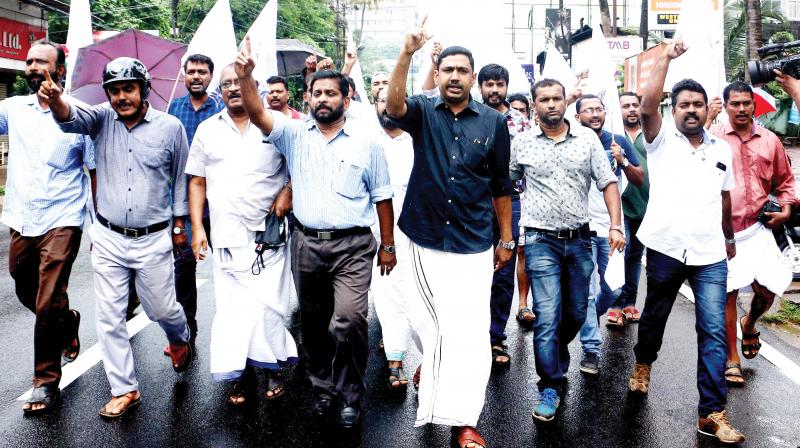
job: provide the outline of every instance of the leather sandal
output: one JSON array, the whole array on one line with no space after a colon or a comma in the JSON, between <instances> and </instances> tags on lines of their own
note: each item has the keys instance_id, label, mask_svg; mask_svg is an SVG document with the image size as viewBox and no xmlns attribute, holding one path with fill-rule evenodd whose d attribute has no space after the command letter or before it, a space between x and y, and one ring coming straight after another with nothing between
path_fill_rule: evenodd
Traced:
<instances>
[{"instance_id":1,"label":"leather sandal","mask_svg":"<svg viewBox=\"0 0 800 448\"><path fill-rule=\"evenodd\" d=\"M402 367L389 367L388 383L389 389L400 389L405 388L408 384L408 380L406 376Z\"/></svg>"},{"instance_id":2,"label":"leather sandal","mask_svg":"<svg viewBox=\"0 0 800 448\"><path fill-rule=\"evenodd\" d=\"M68 311L73 313L75 317L74 332L74 337L66 343L66 345L62 353L63 360L67 363L73 362L78 357L80 350L79 327L81 318L80 313L76 310L72 309Z\"/></svg>"},{"instance_id":3,"label":"leather sandal","mask_svg":"<svg viewBox=\"0 0 800 448\"><path fill-rule=\"evenodd\" d=\"M531 324L536 320L536 316L530 307L524 307L519 309L516 318L520 324L527 324L525 325Z\"/></svg>"},{"instance_id":4,"label":"leather sandal","mask_svg":"<svg viewBox=\"0 0 800 448\"><path fill-rule=\"evenodd\" d=\"M738 387L744 385L745 381L741 367L740 363L728 362L724 373L725 379L728 386Z\"/></svg>"},{"instance_id":5,"label":"leather sandal","mask_svg":"<svg viewBox=\"0 0 800 448\"><path fill-rule=\"evenodd\" d=\"M634 306L628 306L623 309L623 313L626 321L633 323L637 323L640 321L641 315L640 311Z\"/></svg>"},{"instance_id":6,"label":"leather sandal","mask_svg":"<svg viewBox=\"0 0 800 448\"><path fill-rule=\"evenodd\" d=\"M172 362L173 368L176 372L182 372L188 369L192 361L192 350L191 345L188 343L169 344L170 352L170 357Z\"/></svg>"},{"instance_id":7,"label":"leather sandal","mask_svg":"<svg viewBox=\"0 0 800 448\"><path fill-rule=\"evenodd\" d=\"M113 397L107 404L100 408L98 412L101 417L112 419L120 418L130 410L141 404L141 396L136 390L122 395ZM116 413L109 409L109 406L114 400L122 398L126 399L126 404Z\"/></svg>"},{"instance_id":8,"label":"leather sandal","mask_svg":"<svg viewBox=\"0 0 800 448\"><path fill-rule=\"evenodd\" d=\"M282 373L278 371L268 372L268 381L267 390L264 395L266 399L271 400L277 399L284 394L285 390L285 384Z\"/></svg>"},{"instance_id":9,"label":"leather sandal","mask_svg":"<svg viewBox=\"0 0 800 448\"><path fill-rule=\"evenodd\" d=\"M486 448L486 441L483 439L475 428L467 426L463 426L461 427L453 427L452 431L453 435L456 439L459 448ZM472 447L468 446L473 443Z\"/></svg>"},{"instance_id":10,"label":"leather sandal","mask_svg":"<svg viewBox=\"0 0 800 448\"><path fill-rule=\"evenodd\" d=\"M48 384L38 387L34 387L30 398L26 400L26 404L31 404L30 408L23 408L24 415L28 416L32 415L41 414L51 410L60 403L61 395L59 387L53 384ZM37 409L33 409L33 404L44 404L45 406Z\"/></svg>"},{"instance_id":11,"label":"leather sandal","mask_svg":"<svg viewBox=\"0 0 800 448\"><path fill-rule=\"evenodd\" d=\"M618 329L624 328L625 324L625 318L620 309L612 309L608 311L606 316L607 318L606 326L609 328Z\"/></svg>"},{"instance_id":12,"label":"leather sandal","mask_svg":"<svg viewBox=\"0 0 800 448\"><path fill-rule=\"evenodd\" d=\"M491 347L492 355L492 362L494 367L503 368L510 366L511 359L507 346L501 344L499 345L494 345ZM501 360L498 358L506 358L505 360Z\"/></svg>"},{"instance_id":13,"label":"leather sandal","mask_svg":"<svg viewBox=\"0 0 800 448\"><path fill-rule=\"evenodd\" d=\"M742 324L742 320L748 315L744 315L739 321L739 325L742 333L741 345L741 349L743 356L747 359L751 359L755 358L758 354L762 345L761 346L760 339L760 332L750 333L745 332ZM756 339L756 343L745 343L745 339Z\"/></svg>"}]
</instances>

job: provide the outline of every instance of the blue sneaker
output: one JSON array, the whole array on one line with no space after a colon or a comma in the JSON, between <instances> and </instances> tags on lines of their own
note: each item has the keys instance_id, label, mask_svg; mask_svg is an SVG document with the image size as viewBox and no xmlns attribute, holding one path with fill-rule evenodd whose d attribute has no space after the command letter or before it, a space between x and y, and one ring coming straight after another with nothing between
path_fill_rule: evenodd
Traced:
<instances>
[{"instance_id":1,"label":"blue sneaker","mask_svg":"<svg viewBox=\"0 0 800 448\"><path fill-rule=\"evenodd\" d=\"M560 399L555 389L551 388L545 388L544 390L539 392L539 395L536 401L536 405L532 414L533 418L542 421L551 421L555 416L557 410L560 404Z\"/></svg>"}]
</instances>

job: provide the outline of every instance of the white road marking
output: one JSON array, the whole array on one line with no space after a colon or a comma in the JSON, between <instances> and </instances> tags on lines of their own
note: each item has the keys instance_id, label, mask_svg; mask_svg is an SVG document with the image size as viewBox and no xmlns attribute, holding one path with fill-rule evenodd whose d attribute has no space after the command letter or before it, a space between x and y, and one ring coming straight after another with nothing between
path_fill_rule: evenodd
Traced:
<instances>
[{"instance_id":1,"label":"white road marking","mask_svg":"<svg viewBox=\"0 0 800 448\"><path fill-rule=\"evenodd\" d=\"M762 337L760 341L762 346L759 351L759 355L763 356L765 359L777 367L785 375L796 384L800 385L800 367L795 363L777 350L765 342ZM689 285L683 284L680 288L679 292L691 302L695 303L695 297ZM737 338L741 340L742 334L738 324L737 327Z\"/></svg>"},{"instance_id":2,"label":"white road marking","mask_svg":"<svg viewBox=\"0 0 800 448\"><path fill-rule=\"evenodd\" d=\"M81 352L77 359L71 363L67 364L62 367L62 377L59 388L62 390L86 372L95 365L101 361L101 350L98 343L86 350ZM148 318L143 311L127 322L127 329L130 339L153 322ZM30 389L16 399L19 401L26 401L31 395L33 389ZM207 279L196 279L196 285L198 289L207 282Z\"/></svg>"}]
</instances>

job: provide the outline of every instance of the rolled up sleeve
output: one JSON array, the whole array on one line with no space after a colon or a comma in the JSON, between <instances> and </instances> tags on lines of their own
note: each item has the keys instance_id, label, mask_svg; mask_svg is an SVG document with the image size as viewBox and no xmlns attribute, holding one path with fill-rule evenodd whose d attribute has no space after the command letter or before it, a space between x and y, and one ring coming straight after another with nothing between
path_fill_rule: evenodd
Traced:
<instances>
[{"instance_id":1,"label":"rolled up sleeve","mask_svg":"<svg viewBox=\"0 0 800 448\"><path fill-rule=\"evenodd\" d=\"M383 147L380 144L373 140L371 144L370 159L370 168L367 174L367 186L369 191L371 203L375 203L393 198L393 191L391 187L387 161L386 160Z\"/></svg>"},{"instance_id":2,"label":"rolled up sleeve","mask_svg":"<svg viewBox=\"0 0 800 448\"><path fill-rule=\"evenodd\" d=\"M597 188L601 191L605 189L609 184L617 182L617 179L609 164L607 155L599 139L595 137L591 150L591 177L595 180Z\"/></svg>"}]
</instances>

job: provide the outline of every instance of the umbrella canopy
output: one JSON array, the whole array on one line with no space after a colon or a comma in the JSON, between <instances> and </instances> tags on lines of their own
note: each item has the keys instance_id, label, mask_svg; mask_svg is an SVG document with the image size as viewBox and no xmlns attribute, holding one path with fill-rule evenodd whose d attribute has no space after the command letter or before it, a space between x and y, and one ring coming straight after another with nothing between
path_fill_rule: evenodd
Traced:
<instances>
[{"instance_id":1,"label":"umbrella canopy","mask_svg":"<svg viewBox=\"0 0 800 448\"><path fill-rule=\"evenodd\" d=\"M278 73L282 76L287 76L300 74L305 65L305 61L308 56L315 54L319 57L324 57L324 53L312 46L295 39L276 39Z\"/></svg>"},{"instance_id":2,"label":"umbrella canopy","mask_svg":"<svg viewBox=\"0 0 800 448\"><path fill-rule=\"evenodd\" d=\"M754 116L760 116L768 113L777 111L776 102L775 98L770 94L761 88L755 87L753 89L753 96L755 104L755 109Z\"/></svg>"},{"instance_id":3,"label":"umbrella canopy","mask_svg":"<svg viewBox=\"0 0 800 448\"><path fill-rule=\"evenodd\" d=\"M181 59L188 47L184 44L157 37L142 31L130 29L116 35L79 49L72 80L71 95L89 104L100 104L108 100L102 87L102 75L105 64L116 58L125 56L139 59L146 66L151 77L152 88L148 100L152 106L159 110L165 110L174 88L174 97L185 96L186 90L181 75Z\"/></svg>"}]
</instances>

